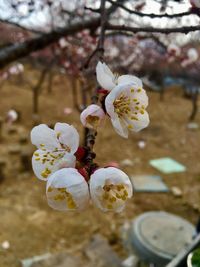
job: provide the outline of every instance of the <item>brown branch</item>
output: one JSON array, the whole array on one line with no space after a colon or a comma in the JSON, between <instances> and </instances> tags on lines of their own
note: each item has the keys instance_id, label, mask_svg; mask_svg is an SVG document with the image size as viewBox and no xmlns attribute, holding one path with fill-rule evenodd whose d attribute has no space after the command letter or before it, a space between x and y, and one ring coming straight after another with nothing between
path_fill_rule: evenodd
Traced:
<instances>
[{"instance_id":1,"label":"brown branch","mask_svg":"<svg viewBox=\"0 0 200 267\"><path fill-rule=\"evenodd\" d=\"M80 31L84 29L93 29L97 28L100 24L100 19L98 18L94 18L92 19L79 22L78 22L65 28L59 29L53 32L44 34L36 38L26 41L22 43L18 43L14 44L2 49L0 49L0 67L4 67L5 66L11 62L20 58L24 57L28 55L32 52L42 49L46 47L52 43L57 41L63 36L73 35Z\"/></svg>"},{"instance_id":2,"label":"brown branch","mask_svg":"<svg viewBox=\"0 0 200 267\"><path fill-rule=\"evenodd\" d=\"M92 172L93 160L95 157L95 153L94 155L93 148L95 143L95 139L97 134L97 131L93 129L86 129L85 132L85 144L88 149L87 157L86 158L86 162L89 166L89 173L91 173ZM100 11L101 9L101 21L100 25L101 25L99 40L97 45L97 49L95 49L99 51L99 59L103 60L104 48L105 33L106 27L106 22L107 16L105 6L106 0L101 0ZM92 104L96 104L98 102L98 98L97 89L95 89L94 95L93 95L91 100Z\"/></svg>"},{"instance_id":3,"label":"brown branch","mask_svg":"<svg viewBox=\"0 0 200 267\"><path fill-rule=\"evenodd\" d=\"M141 32L156 33L170 34L171 33L182 33L187 34L190 32L199 31L200 29L200 25L192 26L187 26L171 28L163 28L145 27L142 28L138 27L134 27L123 25L113 25L109 23L107 23L106 26L106 30L120 31L124 32L123 31L135 33Z\"/></svg>"},{"instance_id":4,"label":"brown branch","mask_svg":"<svg viewBox=\"0 0 200 267\"><path fill-rule=\"evenodd\" d=\"M42 34L43 32L32 28L28 28L17 23L9 20L10 19L4 19L0 18L0 23L8 24L18 28L25 31L30 32L37 34Z\"/></svg>"},{"instance_id":5,"label":"brown branch","mask_svg":"<svg viewBox=\"0 0 200 267\"><path fill-rule=\"evenodd\" d=\"M181 17L190 15L194 14L196 14L190 11L182 12L183 13L171 14L166 13L164 14L156 14L152 13L148 14L149 13L143 13L133 10L132 10L121 4L113 1L111 0L106 0L109 2L113 5L115 5L121 8L130 14L134 14L139 16L142 17L159 18L179 18Z\"/></svg>"},{"instance_id":6,"label":"brown branch","mask_svg":"<svg viewBox=\"0 0 200 267\"><path fill-rule=\"evenodd\" d=\"M96 9L89 7L85 6L84 9L87 10L91 11L92 12L100 14L98 13L100 13L100 9L98 9L100 8Z\"/></svg>"}]
</instances>

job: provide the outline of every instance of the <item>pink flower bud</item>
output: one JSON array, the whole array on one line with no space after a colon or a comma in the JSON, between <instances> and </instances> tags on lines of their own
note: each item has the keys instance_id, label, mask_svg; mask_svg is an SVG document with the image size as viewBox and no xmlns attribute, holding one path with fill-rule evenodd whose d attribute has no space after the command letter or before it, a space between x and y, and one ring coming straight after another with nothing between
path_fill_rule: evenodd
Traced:
<instances>
[{"instance_id":1,"label":"pink flower bud","mask_svg":"<svg viewBox=\"0 0 200 267\"><path fill-rule=\"evenodd\" d=\"M84 127L90 128L94 128L95 129L100 125L105 116L105 114L103 110L100 106L93 104L91 105L90 105L81 113L80 117L81 123L82 123Z\"/></svg>"}]
</instances>

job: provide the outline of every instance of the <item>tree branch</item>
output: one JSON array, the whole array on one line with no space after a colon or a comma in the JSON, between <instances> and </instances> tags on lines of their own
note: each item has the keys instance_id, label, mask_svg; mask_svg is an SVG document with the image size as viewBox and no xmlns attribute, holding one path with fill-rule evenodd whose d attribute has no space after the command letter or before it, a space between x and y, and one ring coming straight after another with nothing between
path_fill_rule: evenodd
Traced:
<instances>
[{"instance_id":1,"label":"tree branch","mask_svg":"<svg viewBox=\"0 0 200 267\"><path fill-rule=\"evenodd\" d=\"M145 27L141 28L137 27L133 27L124 25L115 25L108 23L106 25L106 30L120 31L123 32L123 31L135 33L141 32L156 33L170 34L171 33L181 33L188 34L189 32L198 31L200 30L200 25L192 26L187 26L172 28L163 28Z\"/></svg>"},{"instance_id":2,"label":"tree branch","mask_svg":"<svg viewBox=\"0 0 200 267\"><path fill-rule=\"evenodd\" d=\"M2 49L0 49L0 67L3 67L13 61L26 56L30 54L30 53L44 48L50 44L57 41L63 36L73 35L78 32L84 29L93 29L97 28L100 24L100 19L98 18L93 18L93 19L80 22L74 24L67 27L50 33L44 34L43 35L33 39L26 41L22 43L18 43L14 44Z\"/></svg>"},{"instance_id":3,"label":"tree branch","mask_svg":"<svg viewBox=\"0 0 200 267\"><path fill-rule=\"evenodd\" d=\"M132 10L117 2L115 2L111 0L106 0L112 4L117 6L121 8L127 12L131 14L133 14L137 15L141 17L145 17L146 15L146 17L155 18L179 18L181 17L190 15L194 14L196 14L190 11L188 11L176 14L166 14L168 13L162 14L157 14L149 13L151 14L146 13L142 13L134 10Z\"/></svg>"}]
</instances>

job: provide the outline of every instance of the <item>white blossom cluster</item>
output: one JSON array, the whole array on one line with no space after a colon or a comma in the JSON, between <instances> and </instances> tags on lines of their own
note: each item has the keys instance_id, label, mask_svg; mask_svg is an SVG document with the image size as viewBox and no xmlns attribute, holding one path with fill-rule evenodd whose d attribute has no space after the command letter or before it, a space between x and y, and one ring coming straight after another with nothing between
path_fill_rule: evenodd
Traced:
<instances>
[{"instance_id":1,"label":"white blossom cluster","mask_svg":"<svg viewBox=\"0 0 200 267\"><path fill-rule=\"evenodd\" d=\"M132 185L127 175L122 171L115 167L95 168L89 173L83 167L81 172L78 167L81 160L77 153L79 149L79 135L77 131L73 126L66 123L56 123L53 130L44 124L34 127L31 132L31 141L37 148L33 155L32 162L33 170L36 176L40 179L47 182L46 187L46 192L48 204L53 208L61 211L76 210L82 210L86 208L90 201L103 211L113 211L118 212L122 211L125 206L127 199L131 198L133 191ZM149 124L149 118L146 109L148 102L148 98L145 91L142 87L142 83L140 79L131 75L126 75L118 76L114 75L105 63L98 62L96 69L97 79L105 94L105 108L94 104L87 107L82 113L80 117L82 124L86 127L96 129L101 126L102 121L107 114L110 118L116 132L123 137L127 138L129 130L137 132L145 127Z\"/></svg>"}]
</instances>

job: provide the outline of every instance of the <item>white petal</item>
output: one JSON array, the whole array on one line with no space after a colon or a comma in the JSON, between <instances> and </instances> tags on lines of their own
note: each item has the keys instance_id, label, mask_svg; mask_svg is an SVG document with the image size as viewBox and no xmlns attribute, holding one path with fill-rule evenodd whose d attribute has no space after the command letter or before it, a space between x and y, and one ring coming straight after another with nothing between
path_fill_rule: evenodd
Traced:
<instances>
[{"instance_id":1,"label":"white petal","mask_svg":"<svg viewBox=\"0 0 200 267\"><path fill-rule=\"evenodd\" d=\"M70 153L74 153L73 154L77 151L79 144L79 135L77 131L73 126L66 123L56 123L54 128L56 133L56 136L58 136L58 139L60 143L65 145L66 146L70 149Z\"/></svg>"},{"instance_id":2,"label":"white petal","mask_svg":"<svg viewBox=\"0 0 200 267\"><path fill-rule=\"evenodd\" d=\"M52 175L49 179L47 183L46 193L49 206L50 206L54 209L62 211L77 210L81 210L85 209L88 204L89 200L89 192L88 185L84 178L76 169L72 168L66 168L59 170Z\"/></svg>"},{"instance_id":3,"label":"white petal","mask_svg":"<svg viewBox=\"0 0 200 267\"><path fill-rule=\"evenodd\" d=\"M71 167L75 167L76 161L76 159L74 155L67 153L62 153L64 152L59 153L42 151L43 150L38 150L34 152L32 159L32 164L33 170L37 178L38 178L45 181L56 171L62 168Z\"/></svg>"},{"instance_id":4,"label":"white petal","mask_svg":"<svg viewBox=\"0 0 200 267\"><path fill-rule=\"evenodd\" d=\"M111 90L116 86L115 81L114 83L115 78L113 74L106 64L104 63L98 62L97 67L96 65L96 70L97 80L100 85L105 89L107 90Z\"/></svg>"},{"instance_id":5,"label":"white petal","mask_svg":"<svg viewBox=\"0 0 200 267\"><path fill-rule=\"evenodd\" d=\"M91 175L90 182L90 188L91 198L94 204L99 208L104 211L107 211L112 210L118 212L122 211L125 205L126 199L131 197L133 192L133 190L132 185L128 177L125 173L118 169L113 167L108 167L110 168L101 168L96 171ZM109 191L104 187L110 187ZM125 194L126 192L125 198L121 198ZM120 190L119 187L123 187ZM114 199L114 201L110 201Z\"/></svg>"},{"instance_id":6,"label":"white petal","mask_svg":"<svg viewBox=\"0 0 200 267\"><path fill-rule=\"evenodd\" d=\"M123 76L119 76L118 79L118 84L123 84L132 83L134 87L135 86L137 88L141 88L143 87L142 80L139 78L135 76L131 75L121 75Z\"/></svg>"},{"instance_id":7,"label":"white petal","mask_svg":"<svg viewBox=\"0 0 200 267\"><path fill-rule=\"evenodd\" d=\"M60 145L57 139L55 132L46 125L44 124L40 124L32 129L31 134L31 140L32 144L33 144L39 148L47 149L48 150L52 150L56 148L60 148Z\"/></svg>"},{"instance_id":8,"label":"white petal","mask_svg":"<svg viewBox=\"0 0 200 267\"><path fill-rule=\"evenodd\" d=\"M111 121L114 128L117 133L121 136L125 138L128 138L128 130L125 124L117 117L116 117L113 119L112 117Z\"/></svg>"},{"instance_id":9,"label":"white petal","mask_svg":"<svg viewBox=\"0 0 200 267\"><path fill-rule=\"evenodd\" d=\"M138 120L130 121L130 125L132 122L133 128L129 130L132 130L130 131L138 132L143 129L147 127L149 125L149 121L150 122L148 113L145 111L144 110L144 114L142 114L138 113L138 115L134 115L138 118Z\"/></svg>"},{"instance_id":10,"label":"white petal","mask_svg":"<svg viewBox=\"0 0 200 267\"><path fill-rule=\"evenodd\" d=\"M142 105L143 105L145 109L148 105L148 97L145 90L141 88L137 91L136 89L135 92L134 92L132 97L137 99L141 106Z\"/></svg>"}]
</instances>

